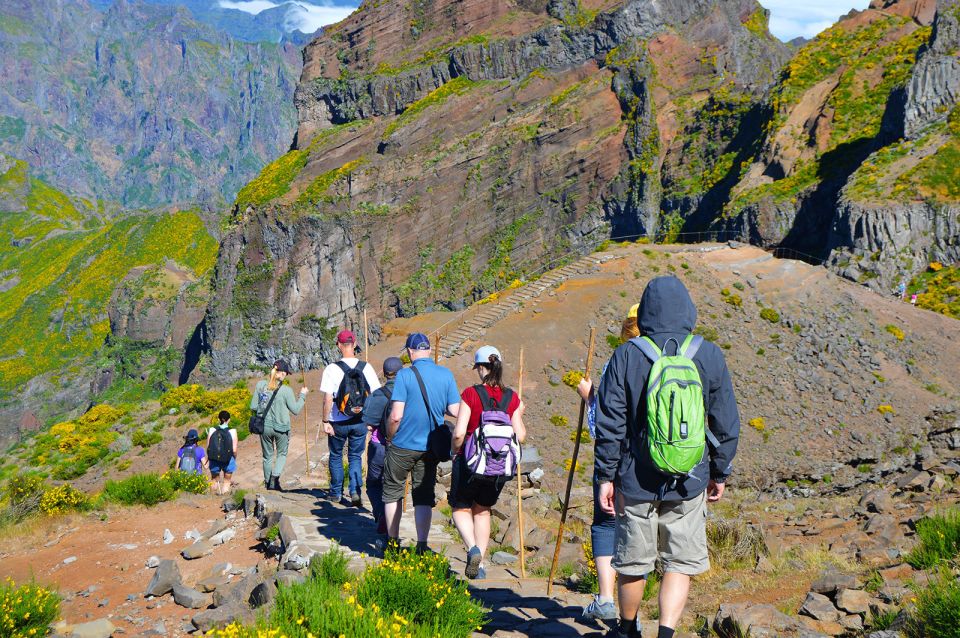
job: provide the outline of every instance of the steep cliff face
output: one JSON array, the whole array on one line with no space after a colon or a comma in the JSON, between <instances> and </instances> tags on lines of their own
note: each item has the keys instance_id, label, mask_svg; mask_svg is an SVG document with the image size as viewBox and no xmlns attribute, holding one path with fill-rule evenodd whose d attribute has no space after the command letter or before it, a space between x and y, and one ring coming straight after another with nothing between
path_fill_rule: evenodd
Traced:
<instances>
[{"instance_id":1,"label":"steep cliff face","mask_svg":"<svg viewBox=\"0 0 960 638\"><path fill-rule=\"evenodd\" d=\"M503 0L415 0L411 2L367 2L350 19L332 27L306 49L303 75L295 97L300 119L295 149L269 166L237 195L235 226L224 241L214 278L214 300L207 318L216 373L265 363L281 350L309 367L323 360L323 330L354 322L363 308L375 319L442 306L453 309L612 235L659 231L663 181L695 180L700 191L686 200L699 202L720 179L712 178L748 143L738 137L743 119L775 80L788 50L766 32L766 12L753 0L543 2ZM698 114L706 111L713 118L705 125Z\"/></svg>"},{"instance_id":2,"label":"steep cliff face","mask_svg":"<svg viewBox=\"0 0 960 638\"><path fill-rule=\"evenodd\" d=\"M288 149L296 118L291 101L301 58L293 45L244 44L194 20L188 10L118 1L101 13L82 0L15 0L0 4L0 102L0 151L28 161L38 175L68 192L94 199L105 199L126 206L153 206L179 203L219 205L232 200L237 190L268 162Z\"/></svg>"},{"instance_id":3,"label":"steep cliff face","mask_svg":"<svg viewBox=\"0 0 960 638\"><path fill-rule=\"evenodd\" d=\"M875 0L865 12L855 12L801 48L792 58L770 100L770 114L755 155L739 166L740 178L714 227L763 245L789 247L823 259L839 273L884 292L925 269L930 261L957 262L958 235L956 173L956 133L960 128L954 114L960 81L956 3L951 0Z\"/></svg>"}]
</instances>

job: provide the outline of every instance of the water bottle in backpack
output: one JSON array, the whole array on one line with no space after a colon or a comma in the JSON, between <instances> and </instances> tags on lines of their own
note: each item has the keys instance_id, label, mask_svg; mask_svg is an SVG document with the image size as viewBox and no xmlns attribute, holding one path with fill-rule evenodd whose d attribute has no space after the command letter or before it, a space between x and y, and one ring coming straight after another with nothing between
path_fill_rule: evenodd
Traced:
<instances>
[{"instance_id":1,"label":"water bottle in backpack","mask_svg":"<svg viewBox=\"0 0 960 638\"><path fill-rule=\"evenodd\" d=\"M505 387L500 403L494 403L484 386L478 385L473 387L478 394L482 408L479 425L467 439L464 445L464 460L468 468L475 478L500 479L509 479L515 475L521 459L522 451L516 436L507 410L513 398L513 391Z\"/></svg>"}]
</instances>

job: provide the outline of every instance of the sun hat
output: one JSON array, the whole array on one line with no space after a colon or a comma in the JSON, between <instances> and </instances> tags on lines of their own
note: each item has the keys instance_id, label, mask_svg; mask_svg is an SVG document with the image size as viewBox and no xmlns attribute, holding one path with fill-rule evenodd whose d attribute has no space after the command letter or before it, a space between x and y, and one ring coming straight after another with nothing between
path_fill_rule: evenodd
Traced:
<instances>
[{"instance_id":1,"label":"sun hat","mask_svg":"<svg viewBox=\"0 0 960 638\"><path fill-rule=\"evenodd\" d=\"M199 439L199 435L197 429L190 429L184 438L187 443L196 443Z\"/></svg>"}]
</instances>

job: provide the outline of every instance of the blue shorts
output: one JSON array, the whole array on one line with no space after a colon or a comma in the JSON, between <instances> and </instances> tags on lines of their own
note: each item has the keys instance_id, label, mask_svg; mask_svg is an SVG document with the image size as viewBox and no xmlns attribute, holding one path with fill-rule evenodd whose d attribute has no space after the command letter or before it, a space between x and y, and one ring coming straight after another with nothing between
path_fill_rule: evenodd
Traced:
<instances>
[{"instance_id":1,"label":"blue shorts","mask_svg":"<svg viewBox=\"0 0 960 638\"><path fill-rule=\"evenodd\" d=\"M211 475L214 478L222 472L233 474L236 470L236 459L234 456L225 466L212 460L209 461L209 467Z\"/></svg>"}]
</instances>

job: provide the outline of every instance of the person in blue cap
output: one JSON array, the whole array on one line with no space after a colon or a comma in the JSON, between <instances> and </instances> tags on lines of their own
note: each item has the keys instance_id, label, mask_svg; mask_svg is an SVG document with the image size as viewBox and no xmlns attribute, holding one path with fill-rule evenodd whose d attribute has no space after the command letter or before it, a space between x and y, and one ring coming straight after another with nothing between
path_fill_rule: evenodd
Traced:
<instances>
[{"instance_id":1,"label":"person in blue cap","mask_svg":"<svg viewBox=\"0 0 960 638\"><path fill-rule=\"evenodd\" d=\"M435 491L438 457L430 448L428 441L432 431L450 427L444 421L445 414L457 417L460 398L452 371L433 362L430 340L423 333L411 333L407 338L405 346L412 365L398 371L391 398L392 402L386 435L388 443L383 472L383 498L388 537L387 549L399 549L399 528L402 512L399 506L404 496L406 477L411 476L411 488L417 534L417 552L426 552L435 499Z\"/></svg>"}]
</instances>

